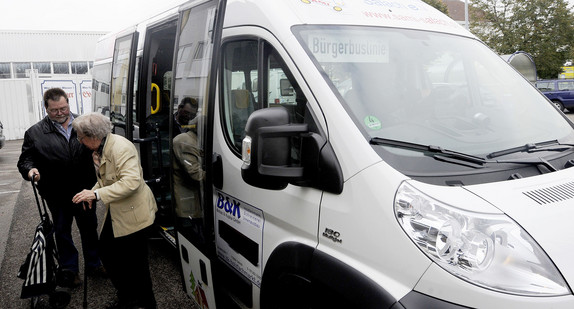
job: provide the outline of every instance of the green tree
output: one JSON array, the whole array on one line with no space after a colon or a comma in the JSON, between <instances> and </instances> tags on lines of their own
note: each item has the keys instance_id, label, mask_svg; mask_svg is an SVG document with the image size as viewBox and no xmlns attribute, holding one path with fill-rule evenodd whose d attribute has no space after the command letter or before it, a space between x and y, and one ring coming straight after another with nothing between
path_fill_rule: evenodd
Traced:
<instances>
[{"instance_id":1,"label":"green tree","mask_svg":"<svg viewBox=\"0 0 574 309\"><path fill-rule=\"evenodd\" d=\"M567 60L571 60L573 49L571 43L574 38L574 16L565 0L474 0L471 4L471 31L499 54L509 54L519 51L525 51L532 55L536 65L539 78L556 78L562 71L561 67Z\"/></svg>"},{"instance_id":2,"label":"green tree","mask_svg":"<svg viewBox=\"0 0 574 309\"><path fill-rule=\"evenodd\" d=\"M445 3L442 2L442 0L421 0L424 2L432 6L443 13L447 15L448 15L448 9Z\"/></svg>"}]
</instances>

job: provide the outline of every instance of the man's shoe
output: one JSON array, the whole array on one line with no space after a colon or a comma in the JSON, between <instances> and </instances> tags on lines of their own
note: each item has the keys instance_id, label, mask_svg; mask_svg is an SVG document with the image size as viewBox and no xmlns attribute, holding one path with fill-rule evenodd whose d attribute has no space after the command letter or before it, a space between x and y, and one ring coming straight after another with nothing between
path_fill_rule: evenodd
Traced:
<instances>
[{"instance_id":1,"label":"man's shoe","mask_svg":"<svg viewBox=\"0 0 574 309\"><path fill-rule=\"evenodd\" d=\"M72 287L77 287L81 285L83 283L78 273L77 272L73 278L72 285Z\"/></svg>"},{"instance_id":2,"label":"man's shoe","mask_svg":"<svg viewBox=\"0 0 574 309\"><path fill-rule=\"evenodd\" d=\"M62 287L73 288L80 286L82 284L82 280L80 278L79 274L74 272L68 271L61 271L59 275L58 281L58 285Z\"/></svg>"},{"instance_id":3,"label":"man's shoe","mask_svg":"<svg viewBox=\"0 0 574 309\"><path fill-rule=\"evenodd\" d=\"M87 272L88 276L93 277L107 278L108 276L106 271L102 264L100 266L90 269L89 268Z\"/></svg>"}]
</instances>

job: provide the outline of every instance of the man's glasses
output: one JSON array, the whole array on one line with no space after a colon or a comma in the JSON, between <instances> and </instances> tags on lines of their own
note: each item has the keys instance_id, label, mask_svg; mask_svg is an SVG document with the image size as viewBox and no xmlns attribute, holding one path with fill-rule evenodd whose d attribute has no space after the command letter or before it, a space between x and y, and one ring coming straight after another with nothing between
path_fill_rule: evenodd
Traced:
<instances>
[{"instance_id":1,"label":"man's glasses","mask_svg":"<svg viewBox=\"0 0 574 309\"><path fill-rule=\"evenodd\" d=\"M63 108L55 109L47 109L48 113L52 114L65 113L69 110L69 107L61 107Z\"/></svg>"}]
</instances>

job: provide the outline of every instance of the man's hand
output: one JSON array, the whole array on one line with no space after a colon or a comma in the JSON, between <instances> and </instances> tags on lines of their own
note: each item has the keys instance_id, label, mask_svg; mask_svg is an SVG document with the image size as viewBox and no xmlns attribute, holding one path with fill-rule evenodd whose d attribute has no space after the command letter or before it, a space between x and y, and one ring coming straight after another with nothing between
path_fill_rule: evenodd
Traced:
<instances>
[{"instance_id":1,"label":"man's hand","mask_svg":"<svg viewBox=\"0 0 574 309\"><path fill-rule=\"evenodd\" d=\"M40 176L39 172L36 168L32 168L28 173L28 178L30 181L34 181L36 182L40 180Z\"/></svg>"}]
</instances>

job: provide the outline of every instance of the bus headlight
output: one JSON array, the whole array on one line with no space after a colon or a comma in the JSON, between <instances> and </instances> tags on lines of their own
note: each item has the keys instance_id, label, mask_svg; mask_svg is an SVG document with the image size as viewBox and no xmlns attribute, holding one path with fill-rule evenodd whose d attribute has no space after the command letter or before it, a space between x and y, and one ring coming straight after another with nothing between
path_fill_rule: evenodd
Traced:
<instances>
[{"instance_id":1,"label":"bus headlight","mask_svg":"<svg viewBox=\"0 0 574 309\"><path fill-rule=\"evenodd\" d=\"M471 212L448 205L425 194L405 182L398 189L395 199L395 213L399 223L406 233L421 250L432 260L448 272L464 280L489 289L512 294L534 296L553 296L570 294L567 284L551 260L526 231L504 214L491 214Z\"/></svg>"}]
</instances>

